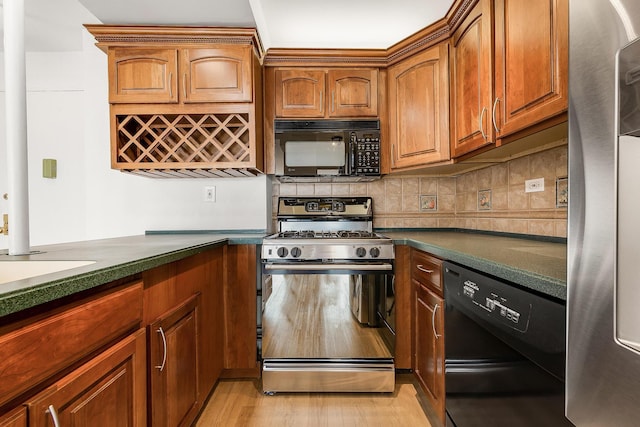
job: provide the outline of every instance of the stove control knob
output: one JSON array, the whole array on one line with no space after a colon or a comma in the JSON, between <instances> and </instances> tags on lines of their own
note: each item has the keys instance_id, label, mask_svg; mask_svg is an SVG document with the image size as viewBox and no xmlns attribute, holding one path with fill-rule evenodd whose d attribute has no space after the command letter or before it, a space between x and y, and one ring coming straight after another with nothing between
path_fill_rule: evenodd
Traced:
<instances>
[{"instance_id":1,"label":"stove control knob","mask_svg":"<svg viewBox=\"0 0 640 427\"><path fill-rule=\"evenodd\" d=\"M360 258L365 257L367 253L366 249L363 247L358 247L356 250L356 256Z\"/></svg>"},{"instance_id":2,"label":"stove control knob","mask_svg":"<svg viewBox=\"0 0 640 427\"><path fill-rule=\"evenodd\" d=\"M286 247L280 247L277 249L277 253L279 257L283 258L287 256L289 251L288 250Z\"/></svg>"},{"instance_id":3,"label":"stove control knob","mask_svg":"<svg viewBox=\"0 0 640 427\"><path fill-rule=\"evenodd\" d=\"M371 257L376 258L380 256L380 249L376 247L374 247L370 249L370 253Z\"/></svg>"},{"instance_id":4,"label":"stove control knob","mask_svg":"<svg viewBox=\"0 0 640 427\"><path fill-rule=\"evenodd\" d=\"M291 256L295 258L296 258L300 257L301 253L301 249L298 247L293 247L291 250Z\"/></svg>"}]
</instances>

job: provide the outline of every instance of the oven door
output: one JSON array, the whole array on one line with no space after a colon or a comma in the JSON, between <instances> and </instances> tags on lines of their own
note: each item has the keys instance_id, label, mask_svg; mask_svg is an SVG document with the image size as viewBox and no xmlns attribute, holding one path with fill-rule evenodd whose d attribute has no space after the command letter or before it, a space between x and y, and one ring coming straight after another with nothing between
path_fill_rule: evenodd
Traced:
<instances>
[{"instance_id":1,"label":"oven door","mask_svg":"<svg viewBox=\"0 0 640 427\"><path fill-rule=\"evenodd\" d=\"M283 271L284 266L278 265L279 270L268 269L266 265L263 271L272 276L272 292L265 306L263 317L262 357L263 361L262 381L264 393L284 392L393 392L395 385L395 369L392 348L384 336L385 324L377 319L378 297L381 293L380 289L392 276L393 268L365 271L334 267L330 271L325 263L325 271L309 266L305 269L296 264L292 271Z\"/></svg>"}]
</instances>

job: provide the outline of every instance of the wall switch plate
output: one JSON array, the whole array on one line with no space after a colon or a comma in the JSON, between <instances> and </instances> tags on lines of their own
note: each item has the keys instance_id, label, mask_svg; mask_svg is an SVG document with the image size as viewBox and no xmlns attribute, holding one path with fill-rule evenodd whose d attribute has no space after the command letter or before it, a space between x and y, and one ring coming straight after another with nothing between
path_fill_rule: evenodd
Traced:
<instances>
[{"instance_id":1,"label":"wall switch plate","mask_svg":"<svg viewBox=\"0 0 640 427\"><path fill-rule=\"evenodd\" d=\"M43 159L43 177L46 178L55 179L57 176L57 160L55 159Z\"/></svg>"},{"instance_id":2,"label":"wall switch plate","mask_svg":"<svg viewBox=\"0 0 640 427\"><path fill-rule=\"evenodd\" d=\"M525 193L536 192L540 192L544 191L544 178L539 178L535 179L527 180L525 182Z\"/></svg>"},{"instance_id":3,"label":"wall switch plate","mask_svg":"<svg viewBox=\"0 0 640 427\"><path fill-rule=\"evenodd\" d=\"M204 192L203 201L206 202L215 202L216 200L216 187L214 186L207 186L209 187L204 187Z\"/></svg>"}]
</instances>

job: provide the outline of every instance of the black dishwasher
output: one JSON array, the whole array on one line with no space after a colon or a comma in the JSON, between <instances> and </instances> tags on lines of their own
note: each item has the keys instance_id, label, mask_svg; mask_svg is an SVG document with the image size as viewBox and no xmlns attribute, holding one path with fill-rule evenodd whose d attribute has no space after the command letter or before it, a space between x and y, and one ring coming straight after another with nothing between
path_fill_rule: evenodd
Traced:
<instances>
[{"instance_id":1,"label":"black dishwasher","mask_svg":"<svg viewBox=\"0 0 640 427\"><path fill-rule=\"evenodd\" d=\"M445 330L445 381L447 426L463 427L540 426L572 426L564 416L565 311L565 306L562 301L555 300L514 284L505 282L450 262L444 262Z\"/></svg>"}]
</instances>

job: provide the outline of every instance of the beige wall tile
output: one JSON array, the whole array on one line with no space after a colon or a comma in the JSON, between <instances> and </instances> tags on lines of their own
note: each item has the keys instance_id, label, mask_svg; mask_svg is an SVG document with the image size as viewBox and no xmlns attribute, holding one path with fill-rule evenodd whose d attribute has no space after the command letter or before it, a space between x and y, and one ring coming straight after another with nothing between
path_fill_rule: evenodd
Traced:
<instances>
[{"instance_id":1,"label":"beige wall tile","mask_svg":"<svg viewBox=\"0 0 640 427\"><path fill-rule=\"evenodd\" d=\"M556 159L552 149L530 156L530 166L531 174L530 179L541 178L545 178L545 189L553 180L555 183L556 173Z\"/></svg>"},{"instance_id":2,"label":"beige wall tile","mask_svg":"<svg viewBox=\"0 0 640 427\"><path fill-rule=\"evenodd\" d=\"M477 189L480 190L490 189L492 181L492 173L491 168L485 168L476 172L477 174Z\"/></svg>"},{"instance_id":3,"label":"beige wall tile","mask_svg":"<svg viewBox=\"0 0 640 427\"><path fill-rule=\"evenodd\" d=\"M492 230L493 222L494 221L490 218L478 218L476 222L476 226L478 230L482 230L487 231Z\"/></svg>"},{"instance_id":4,"label":"beige wall tile","mask_svg":"<svg viewBox=\"0 0 640 427\"><path fill-rule=\"evenodd\" d=\"M415 194L404 194L402 197L402 211L408 213L419 212L419 195Z\"/></svg>"},{"instance_id":5,"label":"beige wall tile","mask_svg":"<svg viewBox=\"0 0 640 427\"><path fill-rule=\"evenodd\" d=\"M355 184L350 184L349 187L349 194L355 196L366 196L368 195L367 190L367 184L365 183L359 183Z\"/></svg>"},{"instance_id":6,"label":"beige wall tile","mask_svg":"<svg viewBox=\"0 0 640 427\"><path fill-rule=\"evenodd\" d=\"M438 227L445 228L456 228L456 220L453 218L439 218L438 221Z\"/></svg>"},{"instance_id":7,"label":"beige wall tile","mask_svg":"<svg viewBox=\"0 0 640 427\"><path fill-rule=\"evenodd\" d=\"M385 195L385 181L387 180L382 179L378 180L367 183L367 193L368 195L373 197L380 196L384 197Z\"/></svg>"},{"instance_id":8,"label":"beige wall tile","mask_svg":"<svg viewBox=\"0 0 640 427\"><path fill-rule=\"evenodd\" d=\"M280 183L274 180L272 184L272 195L276 196L280 195Z\"/></svg>"},{"instance_id":9,"label":"beige wall tile","mask_svg":"<svg viewBox=\"0 0 640 427\"><path fill-rule=\"evenodd\" d=\"M350 194L350 188L349 184L341 183L334 183L336 184L332 184L331 194L334 196L349 196Z\"/></svg>"},{"instance_id":10,"label":"beige wall tile","mask_svg":"<svg viewBox=\"0 0 640 427\"><path fill-rule=\"evenodd\" d=\"M420 194L420 182L419 178L403 178L402 181L402 191L404 195L415 195Z\"/></svg>"},{"instance_id":11,"label":"beige wall tile","mask_svg":"<svg viewBox=\"0 0 640 427\"><path fill-rule=\"evenodd\" d=\"M528 156L513 160L508 162L509 172L509 185L511 186L517 184L524 184L525 180L530 178L530 173L530 158Z\"/></svg>"},{"instance_id":12,"label":"beige wall tile","mask_svg":"<svg viewBox=\"0 0 640 427\"><path fill-rule=\"evenodd\" d=\"M457 212L461 212L465 210L465 203L466 193L460 193L455 195L455 199L456 209Z\"/></svg>"},{"instance_id":13,"label":"beige wall tile","mask_svg":"<svg viewBox=\"0 0 640 427\"><path fill-rule=\"evenodd\" d=\"M525 210L529 209L529 193L524 193L524 183L520 183L509 187L508 200L508 210Z\"/></svg>"},{"instance_id":14,"label":"beige wall tile","mask_svg":"<svg viewBox=\"0 0 640 427\"><path fill-rule=\"evenodd\" d=\"M285 196L289 196L296 195L297 193L297 188L296 184L292 183L281 183L280 186L280 195Z\"/></svg>"},{"instance_id":15,"label":"beige wall tile","mask_svg":"<svg viewBox=\"0 0 640 427\"><path fill-rule=\"evenodd\" d=\"M556 203L555 188L555 179L552 181L548 179L545 179L545 190L542 192L537 192L529 193L530 201L530 209L551 209L555 208Z\"/></svg>"},{"instance_id":16,"label":"beige wall tile","mask_svg":"<svg viewBox=\"0 0 640 427\"><path fill-rule=\"evenodd\" d=\"M556 177L564 177L568 176L568 146L565 145L552 150L554 153L555 162L556 166Z\"/></svg>"},{"instance_id":17,"label":"beige wall tile","mask_svg":"<svg viewBox=\"0 0 640 427\"><path fill-rule=\"evenodd\" d=\"M448 195L438 195L437 200L437 206L438 212L450 212L454 213L456 210L456 196L447 194Z\"/></svg>"},{"instance_id":18,"label":"beige wall tile","mask_svg":"<svg viewBox=\"0 0 640 427\"><path fill-rule=\"evenodd\" d=\"M331 196L332 184L324 183L318 183L316 184L315 185L315 189L314 194L317 196Z\"/></svg>"},{"instance_id":19,"label":"beige wall tile","mask_svg":"<svg viewBox=\"0 0 640 427\"><path fill-rule=\"evenodd\" d=\"M507 231L512 233L527 234L529 229L528 227L528 223L529 221L525 219L509 219L508 222L508 229Z\"/></svg>"},{"instance_id":20,"label":"beige wall tile","mask_svg":"<svg viewBox=\"0 0 640 427\"><path fill-rule=\"evenodd\" d=\"M470 212L477 211L477 191L472 192L464 193L465 195L465 211L466 211Z\"/></svg>"},{"instance_id":21,"label":"beige wall tile","mask_svg":"<svg viewBox=\"0 0 640 427\"><path fill-rule=\"evenodd\" d=\"M315 184L309 183L298 183L297 185L297 189L296 194L302 196L312 196L316 195L315 190Z\"/></svg>"},{"instance_id":22,"label":"beige wall tile","mask_svg":"<svg viewBox=\"0 0 640 427\"><path fill-rule=\"evenodd\" d=\"M502 186L500 187L496 187L492 188L492 210L506 210L509 208L508 203L508 186Z\"/></svg>"},{"instance_id":23,"label":"beige wall tile","mask_svg":"<svg viewBox=\"0 0 640 427\"><path fill-rule=\"evenodd\" d=\"M559 237L563 237L566 238L567 236L567 220L557 220L555 223L555 236Z\"/></svg>"},{"instance_id":24,"label":"beige wall tile","mask_svg":"<svg viewBox=\"0 0 640 427\"><path fill-rule=\"evenodd\" d=\"M376 213L383 213L387 212L386 207L386 198L383 196L376 196L371 198L373 198L373 207L374 217Z\"/></svg>"},{"instance_id":25,"label":"beige wall tile","mask_svg":"<svg viewBox=\"0 0 640 427\"><path fill-rule=\"evenodd\" d=\"M389 178L384 180L385 184L385 194L388 195L401 195L402 193L402 179L396 178Z\"/></svg>"},{"instance_id":26,"label":"beige wall tile","mask_svg":"<svg viewBox=\"0 0 640 427\"><path fill-rule=\"evenodd\" d=\"M385 199L385 211L388 213L402 213L402 195L388 195Z\"/></svg>"},{"instance_id":27,"label":"beige wall tile","mask_svg":"<svg viewBox=\"0 0 640 427\"><path fill-rule=\"evenodd\" d=\"M509 183L509 172L508 163L503 163L505 164L501 164L495 165L490 167L492 177L491 180L491 188L494 188L502 186L507 186Z\"/></svg>"},{"instance_id":28,"label":"beige wall tile","mask_svg":"<svg viewBox=\"0 0 640 427\"><path fill-rule=\"evenodd\" d=\"M439 178L437 182L438 182L437 195L456 195L456 178Z\"/></svg>"},{"instance_id":29,"label":"beige wall tile","mask_svg":"<svg viewBox=\"0 0 640 427\"><path fill-rule=\"evenodd\" d=\"M529 220L528 234L536 235L549 236L553 236L555 233L555 224L553 220Z\"/></svg>"},{"instance_id":30,"label":"beige wall tile","mask_svg":"<svg viewBox=\"0 0 640 427\"><path fill-rule=\"evenodd\" d=\"M420 178L420 189L419 193L423 195L434 195L438 194L438 178Z\"/></svg>"}]
</instances>

